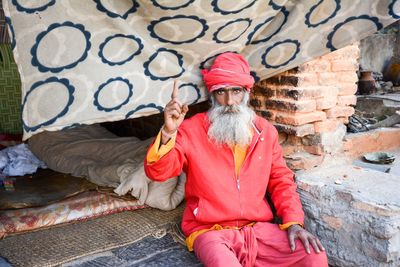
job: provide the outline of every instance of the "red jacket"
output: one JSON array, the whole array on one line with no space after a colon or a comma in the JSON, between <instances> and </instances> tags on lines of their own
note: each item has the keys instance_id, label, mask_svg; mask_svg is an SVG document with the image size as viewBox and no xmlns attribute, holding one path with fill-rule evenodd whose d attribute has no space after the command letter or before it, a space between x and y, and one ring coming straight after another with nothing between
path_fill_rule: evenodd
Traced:
<instances>
[{"instance_id":1,"label":"red jacket","mask_svg":"<svg viewBox=\"0 0 400 267\"><path fill-rule=\"evenodd\" d=\"M183 169L187 175L185 191L186 206L182 221L182 230L186 236L197 230L209 228L216 224L224 226L241 226L256 221L270 221L274 218L271 209L265 198L266 191L270 192L272 200L283 223L296 222L303 223L304 215L299 197L297 193L292 171L288 169L282 157L281 148L278 141L278 134L275 128L263 118L257 116L254 123L255 131L253 138L238 176L236 176L234 158L232 150L229 146L224 145L219 147L210 141L207 135L209 124L207 113L200 113L184 121L178 130L175 147L155 163L149 164L145 161L145 171L148 177L157 181L163 181L180 174Z\"/></svg>"}]
</instances>

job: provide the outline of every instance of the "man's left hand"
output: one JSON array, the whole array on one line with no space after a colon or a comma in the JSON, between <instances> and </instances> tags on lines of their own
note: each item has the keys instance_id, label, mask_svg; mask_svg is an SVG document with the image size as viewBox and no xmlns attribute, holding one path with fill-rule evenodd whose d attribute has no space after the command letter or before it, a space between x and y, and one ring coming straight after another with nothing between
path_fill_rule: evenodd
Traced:
<instances>
[{"instance_id":1,"label":"man's left hand","mask_svg":"<svg viewBox=\"0 0 400 267\"><path fill-rule=\"evenodd\" d=\"M313 235L309 232L300 226L300 225L296 224L289 227L287 231L288 231L288 236L291 249L293 253L296 249L295 240L299 238L302 242L307 253L309 254L311 253L310 248L310 243L316 253L320 253L321 251L325 251L325 250L318 238Z\"/></svg>"}]
</instances>

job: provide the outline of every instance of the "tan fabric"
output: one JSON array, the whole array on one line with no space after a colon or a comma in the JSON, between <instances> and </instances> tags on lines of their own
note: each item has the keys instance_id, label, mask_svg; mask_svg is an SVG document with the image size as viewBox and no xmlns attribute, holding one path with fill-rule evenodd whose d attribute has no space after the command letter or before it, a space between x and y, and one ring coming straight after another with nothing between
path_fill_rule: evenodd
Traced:
<instances>
[{"instance_id":1,"label":"tan fabric","mask_svg":"<svg viewBox=\"0 0 400 267\"><path fill-rule=\"evenodd\" d=\"M152 207L167 210L173 209L183 200L184 194L184 190L185 176L176 177L166 182L162 183L150 181L145 175L143 167L143 161L151 139L142 141L135 137L118 137L99 125L91 125L89 126L82 126L55 132L44 132L34 136L29 139L29 147L36 156L47 164L48 167L59 172L71 174L78 177L85 177L92 182L102 186L114 187L117 194L122 195L130 192L134 197L138 198L140 204L146 204Z\"/></svg>"},{"instance_id":2,"label":"tan fabric","mask_svg":"<svg viewBox=\"0 0 400 267\"><path fill-rule=\"evenodd\" d=\"M199 1L189 0L172 1L160 0L145 1L121 0L116 1L108 0L84 1L80 0L58 1L37 1L19 0L3 2L14 54L22 80L22 117L24 125L24 139L44 130L59 130L76 123L88 124L125 119L159 113L169 100L174 79L180 80L179 98L181 102L189 104L205 100L207 96L200 73L200 69L209 67L216 55L226 51L233 51L242 54L248 61L255 79L265 79L359 40L400 19L400 2L392 0L362 0L350 1L328 0L270 0L266 1L248 0L233 1L229 0Z\"/></svg>"}]
</instances>

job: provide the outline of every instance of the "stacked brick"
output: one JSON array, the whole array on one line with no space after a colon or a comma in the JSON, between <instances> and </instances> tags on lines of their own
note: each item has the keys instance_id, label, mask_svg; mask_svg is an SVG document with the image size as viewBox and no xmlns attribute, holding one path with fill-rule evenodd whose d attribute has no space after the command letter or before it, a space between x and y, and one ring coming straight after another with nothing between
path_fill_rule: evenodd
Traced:
<instances>
[{"instance_id":1,"label":"stacked brick","mask_svg":"<svg viewBox=\"0 0 400 267\"><path fill-rule=\"evenodd\" d=\"M311 168L320 164L327 152L324 145L322 136L334 132L348 122L348 118L354 113L354 106L356 102L358 60L359 54L358 44L354 44L313 60L295 68L265 80L260 81L255 85L250 102L258 114L272 122L279 131L284 155L289 166L295 170Z\"/></svg>"}]
</instances>

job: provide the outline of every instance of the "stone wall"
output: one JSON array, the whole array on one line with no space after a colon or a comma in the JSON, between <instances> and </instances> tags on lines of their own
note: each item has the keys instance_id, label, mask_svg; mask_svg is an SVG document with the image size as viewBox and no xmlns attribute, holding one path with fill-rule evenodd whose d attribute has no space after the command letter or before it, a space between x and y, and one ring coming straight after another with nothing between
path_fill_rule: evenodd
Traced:
<instances>
[{"instance_id":1,"label":"stone wall","mask_svg":"<svg viewBox=\"0 0 400 267\"><path fill-rule=\"evenodd\" d=\"M400 186L400 178L396 175L390 174L346 164L341 164L328 167L320 167L313 170L298 174L297 179L298 189L306 217L305 224L307 229L318 236L326 249L330 266L353 267L400 267L400 200L398 190Z\"/></svg>"},{"instance_id":2,"label":"stone wall","mask_svg":"<svg viewBox=\"0 0 400 267\"><path fill-rule=\"evenodd\" d=\"M356 43L306 63L296 68L260 82L255 85L250 102L258 114L272 122L279 131L284 155L289 167L294 170L309 169L322 163L324 156L328 153L336 153L341 146L346 130L344 124L348 122L348 117L355 113L352 106L356 104L357 78L359 50L358 43Z\"/></svg>"}]
</instances>

